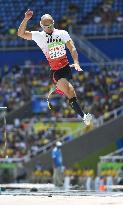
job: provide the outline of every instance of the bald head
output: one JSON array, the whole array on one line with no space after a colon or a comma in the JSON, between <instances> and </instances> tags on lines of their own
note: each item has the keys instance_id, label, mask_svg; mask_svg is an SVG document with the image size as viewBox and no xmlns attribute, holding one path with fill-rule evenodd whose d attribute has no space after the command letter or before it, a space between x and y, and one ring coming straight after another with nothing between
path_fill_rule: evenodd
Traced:
<instances>
[{"instance_id":1,"label":"bald head","mask_svg":"<svg viewBox=\"0 0 123 205\"><path fill-rule=\"evenodd\" d=\"M52 33L54 29L54 21L51 15L47 14L46 14L42 16L41 19L40 24L43 29L46 33Z\"/></svg>"},{"instance_id":2,"label":"bald head","mask_svg":"<svg viewBox=\"0 0 123 205\"><path fill-rule=\"evenodd\" d=\"M44 14L41 18L41 24L50 23L50 24L54 22L54 21L51 15L49 14Z\"/></svg>"}]
</instances>

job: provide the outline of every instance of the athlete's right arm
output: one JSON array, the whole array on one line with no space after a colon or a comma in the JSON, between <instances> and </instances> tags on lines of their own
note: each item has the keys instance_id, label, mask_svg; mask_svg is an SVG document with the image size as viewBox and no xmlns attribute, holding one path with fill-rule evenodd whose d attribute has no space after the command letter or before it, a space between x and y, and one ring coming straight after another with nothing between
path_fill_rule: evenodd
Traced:
<instances>
[{"instance_id":1,"label":"athlete's right arm","mask_svg":"<svg viewBox=\"0 0 123 205\"><path fill-rule=\"evenodd\" d=\"M32 11L28 9L26 13L25 12L25 17L20 25L18 29L18 36L27 40L32 40L32 33L26 30L27 24L27 23L29 20L33 15L33 11Z\"/></svg>"}]
</instances>

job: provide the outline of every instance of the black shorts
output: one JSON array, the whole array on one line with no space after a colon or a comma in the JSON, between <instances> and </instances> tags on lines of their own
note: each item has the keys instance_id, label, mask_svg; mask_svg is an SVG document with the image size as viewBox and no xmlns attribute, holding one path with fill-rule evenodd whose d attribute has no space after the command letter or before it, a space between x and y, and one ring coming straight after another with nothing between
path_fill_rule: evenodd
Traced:
<instances>
[{"instance_id":1,"label":"black shorts","mask_svg":"<svg viewBox=\"0 0 123 205\"><path fill-rule=\"evenodd\" d=\"M51 70L51 78L54 83L56 83L59 79L64 78L68 80L68 81L72 79L72 72L70 67L69 64L64 67L58 70Z\"/></svg>"}]
</instances>

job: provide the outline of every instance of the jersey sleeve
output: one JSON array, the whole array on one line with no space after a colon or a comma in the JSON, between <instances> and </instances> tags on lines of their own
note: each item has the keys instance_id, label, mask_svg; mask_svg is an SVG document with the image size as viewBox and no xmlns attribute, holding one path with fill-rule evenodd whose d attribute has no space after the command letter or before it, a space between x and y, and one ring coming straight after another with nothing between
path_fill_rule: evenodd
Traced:
<instances>
[{"instance_id":1,"label":"jersey sleeve","mask_svg":"<svg viewBox=\"0 0 123 205\"><path fill-rule=\"evenodd\" d=\"M71 38L68 32L64 30L63 31L63 39L65 43L66 43L71 40Z\"/></svg>"},{"instance_id":2,"label":"jersey sleeve","mask_svg":"<svg viewBox=\"0 0 123 205\"><path fill-rule=\"evenodd\" d=\"M33 40L38 44L41 39L39 31L31 31L32 35L32 40Z\"/></svg>"}]
</instances>

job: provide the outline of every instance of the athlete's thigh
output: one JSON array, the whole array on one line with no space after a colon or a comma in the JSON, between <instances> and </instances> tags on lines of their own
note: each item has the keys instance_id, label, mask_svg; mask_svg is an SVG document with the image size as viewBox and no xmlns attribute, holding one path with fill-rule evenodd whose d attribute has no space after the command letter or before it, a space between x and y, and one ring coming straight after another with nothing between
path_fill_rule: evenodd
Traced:
<instances>
[{"instance_id":1,"label":"athlete's thigh","mask_svg":"<svg viewBox=\"0 0 123 205\"><path fill-rule=\"evenodd\" d=\"M57 83L56 84L56 85L60 90L64 91L70 89L74 89L74 88L70 82L66 79L64 78L60 78L62 79L59 79Z\"/></svg>"}]
</instances>

